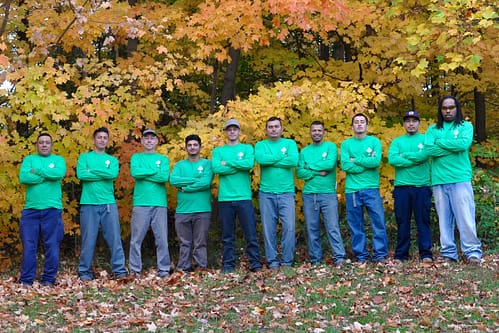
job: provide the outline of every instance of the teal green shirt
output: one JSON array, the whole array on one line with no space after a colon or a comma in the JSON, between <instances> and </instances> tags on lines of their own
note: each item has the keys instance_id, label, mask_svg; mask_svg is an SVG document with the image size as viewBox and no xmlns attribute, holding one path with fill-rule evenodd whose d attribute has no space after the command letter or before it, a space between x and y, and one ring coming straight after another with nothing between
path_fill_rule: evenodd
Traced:
<instances>
[{"instance_id":1,"label":"teal green shirt","mask_svg":"<svg viewBox=\"0 0 499 333\"><path fill-rule=\"evenodd\" d=\"M353 137L343 141L340 147L340 155L341 167L346 173L345 193L353 193L365 189L379 189L380 184L379 167L382 156L382 147L379 139L369 135L361 139ZM350 160L354 157L354 161Z\"/></svg>"},{"instance_id":2,"label":"teal green shirt","mask_svg":"<svg viewBox=\"0 0 499 333\"><path fill-rule=\"evenodd\" d=\"M305 180L305 184L302 193L307 194L336 193L336 168L338 155L336 145L331 142L323 142L319 145L312 144L302 149L299 156L299 160L297 170L297 177ZM327 171L327 175L323 176L319 175L321 171Z\"/></svg>"},{"instance_id":3,"label":"teal green shirt","mask_svg":"<svg viewBox=\"0 0 499 333\"><path fill-rule=\"evenodd\" d=\"M473 138L473 125L469 122L465 121L459 125L454 125L454 122L449 123L443 122L443 128L437 129L436 125L429 126L425 136L425 145L431 158L432 185L437 185L471 181L472 177L472 168L469 153Z\"/></svg>"},{"instance_id":4,"label":"teal green shirt","mask_svg":"<svg viewBox=\"0 0 499 333\"><path fill-rule=\"evenodd\" d=\"M77 174L77 178L81 181L82 189L80 204L96 205L109 204L116 204L114 192L114 181L117 177L119 173L119 164L116 158L106 153L97 153L92 151L90 152L81 154L78 159L76 172Z\"/></svg>"},{"instance_id":5,"label":"teal green shirt","mask_svg":"<svg viewBox=\"0 0 499 333\"><path fill-rule=\"evenodd\" d=\"M254 153L252 145L240 143L236 145L226 145L215 148L212 152L212 164L213 172L219 175L219 182L218 201L228 201L251 200L252 198L250 171L254 165ZM225 161L225 165L222 165L221 161Z\"/></svg>"},{"instance_id":6,"label":"teal green shirt","mask_svg":"<svg viewBox=\"0 0 499 333\"><path fill-rule=\"evenodd\" d=\"M65 160L61 157L57 155L42 156L37 154L33 154L25 157L22 162L19 174L20 183L26 185L25 205L24 206L25 209L37 209L39 210L51 208L62 209L62 196L61 181L66 173L66 167Z\"/></svg>"},{"instance_id":7,"label":"teal green shirt","mask_svg":"<svg viewBox=\"0 0 499 333\"><path fill-rule=\"evenodd\" d=\"M176 163L173 168L170 178L170 184L178 188L177 197L177 204L176 213L188 213L211 212L211 185L213 174L210 161L202 158L195 162L187 160L183 160Z\"/></svg>"},{"instance_id":8,"label":"teal green shirt","mask_svg":"<svg viewBox=\"0 0 499 333\"><path fill-rule=\"evenodd\" d=\"M295 140L284 138L275 141L265 140L257 142L255 148L255 160L259 163L261 171L260 184L260 191L275 194L295 192L294 175L294 170L297 165L299 156L297 146Z\"/></svg>"},{"instance_id":9,"label":"teal green shirt","mask_svg":"<svg viewBox=\"0 0 499 333\"><path fill-rule=\"evenodd\" d=\"M388 154L388 161L395 169L395 177L394 186L430 186L430 168L429 157L424 145L425 136L419 132L413 135L405 135L395 138L391 143Z\"/></svg>"},{"instance_id":10,"label":"teal green shirt","mask_svg":"<svg viewBox=\"0 0 499 333\"><path fill-rule=\"evenodd\" d=\"M133 195L133 206L146 206L167 207L167 196L165 183L169 180L170 164L168 157L158 153L137 153L132 155L130 165L131 176L135 179L135 183Z\"/></svg>"}]
</instances>

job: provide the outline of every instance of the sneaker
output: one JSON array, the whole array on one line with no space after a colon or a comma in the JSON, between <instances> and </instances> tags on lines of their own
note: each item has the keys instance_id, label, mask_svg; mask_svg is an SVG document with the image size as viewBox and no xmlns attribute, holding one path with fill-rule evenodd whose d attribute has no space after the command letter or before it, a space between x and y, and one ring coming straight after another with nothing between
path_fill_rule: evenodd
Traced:
<instances>
[{"instance_id":1,"label":"sneaker","mask_svg":"<svg viewBox=\"0 0 499 333\"><path fill-rule=\"evenodd\" d=\"M426 258L422 258L421 261L422 263L429 264L433 263L433 259L429 257L424 257Z\"/></svg>"},{"instance_id":2,"label":"sneaker","mask_svg":"<svg viewBox=\"0 0 499 333\"><path fill-rule=\"evenodd\" d=\"M468 264L475 266L480 266L481 264L481 259L480 259L476 257L473 256L468 258Z\"/></svg>"},{"instance_id":3,"label":"sneaker","mask_svg":"<svg viewBox=\"0 0 499 333\"><path fill-rule=\"evenodd\" d=\"M346 264L346 260L338 260L337 262L336 260L335 266L336 268L340 268Z\"/></svg>"},{"instance_id":4,"label":"sneaker","mask_svg":"<svg viewBox=\"0 0 499 333\"><path fill-rule=\"evenodd\" d=\"M141 274L139 273L141 272L137 272L133 271L130 273L130 277L134 279L139 279Z\"/></svg>"},{"instance_id":5,"label":"sneaker","mask_svg":"<svg viewBox=\"0 0 499 333\"><path fill-rule=\"evenodd\" d=\"M437 259L437 261L438 263L443 264L451 264L456 263L456 260L453 259L449 257L441 256Z\"/></svg>"},{"instance_id":6,"label":"sneaker","mask_svg":"<svg viewBox=\"0 0 499 333\"><path fill-rule=\"evenodd\" d=\"M398 267L402 267L404 265L404 261L400 259L394 259L394 266Z\"/></svg>"},{"instance_id":7,"label":"sneaker","mask_svg":"<svg viewBox=\"0 0 499 333\"><path fill-rule=\"evenodd\" d=\"M160 272L158 275L159 278L162 279L168 279L170 277L170 273L168 272Z\"/></svg>"}]
</instances>

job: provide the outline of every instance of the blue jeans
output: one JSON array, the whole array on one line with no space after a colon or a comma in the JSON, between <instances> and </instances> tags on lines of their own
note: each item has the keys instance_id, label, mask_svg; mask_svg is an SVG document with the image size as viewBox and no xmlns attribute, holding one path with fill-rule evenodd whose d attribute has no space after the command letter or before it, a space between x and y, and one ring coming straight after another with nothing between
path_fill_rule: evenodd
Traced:
<instances>
[{"instance_id":1,"label":"blue jeans","mask_svg":"<svg viewBox=\"0 0 499 333\"><path fill-rule=\"evenodd\" d=\"M45 259L43 272L41 279L41 284L54 284L59 266L59 257L60 243L63 239L64 229L62 218L62 210L54 208L47 209L23 209L20 224L20 236L23 247L23 251L20 282L23 284L32 285L36 276L37 262L37 258L36 254L39 240L39 234L42 233L43 242L45 249Z\"/></svg>"},{"instance_id":2,"label":"blue jeans","mask_svg":"<svg viewBox=\"0 0 499 333\"><path fill-rule=\"evenodd\" d=\"M193 258L196 265L202 268L207 268L208 263L207 250L207 245L209 226L210 224L211 212L200 212L198 213L179 213L175 214L175 224L176 232L180 242L179 257L177 266L177 270L187 271L185 272L191 271L192 261Z\"/></svg>"},{"instance_id":3,"label":"blue jeans","mask_svg":"<svg viewBox=\"0 0 499 333\"><path fill-rule=\"evenodd\" d=\"M256 270L261 268L262 264L260 260L259 246L257 240L255 216L253 206L251 200L242 200L238 201L229 201L219 202L219 212L222 229L223 255L223 271L233 271L235 267L235 238L236 216L238 217L244 236L246 243L246 252L250 265L250 270Z\"/></svg>"},{"instance_id":4,"label":"blue jeans","mask_svg":"<svg viewBox=\"0 0 499 333\"><path fill-rule=\"evenodd\" d=\"M352 193L346 193L346 203L347 219L351 233L352 248L355 258L359 261L365 261L369 260L369 254L366 248L366 234L364 228L365 222L363 208L365 207L370 218L373 231L372 245L373 251L373 261L377 262L385 260L388 255L388 245L382 200L378 189L367 189Z\"/></svg>"},{"instance_id":5,"label":"blue jeans","mask_svg":"<svg viewBox=\"0 0 499 333\"><path fill-rule=\"evenodd\" d=\"M266 258L267 264L269 268L281 266L291 266L294 260L295 242L295 193L284 193L280 194L268 193L259 191L259 202L261 218L263 229ZM277 239L277 223L280 218L282 225L282 237L281 241L282 251L282 261L278 260Z\"/></svg>"},{"instance_id":6,"label":"blue jeans","mask_svg":"<svg viewBox=\"0 0 499 333\"><path fill-rule=\"evenodd\" d=\"M432 258L432 244L430 224L431 196L431 190L429 186L420 187L412 186L396 186L393 192L394 204L394 212L398 228L397 237L397 244L395 252L395 259L404 260L408 260L409 256L409 251L411 240L411 219L413 212L417 228L417 232L419 255L421 259L428 258Z\"/></svg>"},{"instance_id":7,"label":"blue jeans","mask_svg":"<svg viewBox=\"0 0 499 333\"><path fill-rule=\"evenodd\" d=\"M440 255L454 260L458 260L457 248L455 243L454 234L454 225L456 224L459 231L462 252L466 258L475 257L479 259L482 257L481 243L477 236L475 217L475 209L474 196L471 182L461 182L457 183L438 185L432 187L435 203L436 210L438 215L439 223L441 248Z\"/></svg>"},{"instance_id":8,"label":"blue jeans","mask_svg":"<svg viewBox=\"0 0 499 333\"><path fill-rule=\"evenodd\" d=\"M121 240L120 227L118 215L118 210L116 204L105 204L101 205L81 205L80 210L80 227L82 242L82 246L80 254L80 260L78 269L79 275L82 279L93 280L92 263L100 225L102 229L102 234L109 248L111 256L111 267L115 277L121 277L126 275L127 271L125 267L125 258Z\"/></svg>"},{"instance_id":9,"label":"blue jeans","mask_svg":"<svg viewBox=\"0 0 499 333\"><path fill-rule=\"evenodd\" d=\"M166 276L170 271L170 256L168 246L168 220L166 207L148 206L134 206L132 211L130 248L129 265L131 271L140 273L142 269L141 247L145 236L150 226L152 228L155 240L158 271L159 276Z\"/></svg>"},{"instance_id":10,"label":"blue jeans","mask_svg":"<svg viewBox=\"0 0 499 333\"><path fill-rule=\"evenodd\" d=\"M320 238L321 228L321 212L323 217L326 233L333 253L333 257L336 263L344 261L346 257L345 251L339 225L337 193L327 193L325 194L302 194L303 204L303 209L308 235L308 239L309 261L313 264L322 262L323 256Z\"/></svg>"}]
</instances>

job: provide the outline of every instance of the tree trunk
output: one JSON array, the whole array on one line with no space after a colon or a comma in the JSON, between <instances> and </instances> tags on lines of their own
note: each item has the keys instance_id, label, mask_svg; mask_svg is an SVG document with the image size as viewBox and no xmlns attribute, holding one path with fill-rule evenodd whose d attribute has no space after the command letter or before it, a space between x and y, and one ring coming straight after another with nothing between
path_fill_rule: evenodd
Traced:
<instances>
[{"instance_id":1,"label":"tree trunk","mask_svg":"<svg viewBox=\"0 0 499 333\"><path fill-rule=\"evenodd\" d=\"M474 92L475 112L475 133L476 139L478 143L485 141L487 137L486 132L486 115L485 98L484 93L480 92L475 88Z\"/></svg>"},{"instance_id":2,"label":"tree trunk","mask_svg":"<svg viewBox=\"0 0 499 333\"><path fill-rule=\"evenodd\" d=\"M229 49L229 53L231 60L228 64L226 72L224 76L224 81L222 94L221 99L221 104L225 106L229 100L235 100L235 89L237 69L240 56L240 50L230 47Z\"/></svg>"},{"instance_id":3,"label":"tree trunk","mask_svg":"<svg viewBox=\"0 0 499 333\"><path fill-rule=\"evenodd\" d=\"M0 26L0 37L3 35L6 29L7 24L9 17L10 10L11 0L6 0L3 5L5 9L4 12L4 18Z\"/></svg>"},{"instance_id":4,"label":"tree trunk","mask_svg":"<svg viewBox=\"0 0 499 333\"><path fill-rule=\"evenodd\" d=\"M218 81L219 63L217 59L215 59L215 62L213 66L213 75L211 92L210 105L210 113L214 113L216 112L217 100L217 91Z\"/></svg>"}]
</instances>

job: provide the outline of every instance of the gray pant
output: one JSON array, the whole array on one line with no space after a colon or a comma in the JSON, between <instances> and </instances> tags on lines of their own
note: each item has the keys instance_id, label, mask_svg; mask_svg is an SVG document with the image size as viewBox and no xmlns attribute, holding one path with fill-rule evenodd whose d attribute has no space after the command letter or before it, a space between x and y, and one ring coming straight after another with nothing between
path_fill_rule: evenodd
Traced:
<instances>
[{"instance_id":1,"label":"gray pant","mask_svg":"<svg viewBox=\"0 0 499 333\"><path fill-rule=\"evenodd\" d=\"M179 258L177 266L177 270L189 271L191 268L191 254L196 265L203 268L207 268L207 242L211 213L209 212L204 212L198 213L175 214L175 224L176 230L180 243Z\"/></svg>"},{"instance_id":2,"label":"gray pant","mask_svg":"<svg viewBox=\"0 0 499 333\"><path fill-rule=\"evenodd\" d=\"M157 263L159 275L166 275L170 270L170 258L168 246L168 233L167 208L163 207L149 206L133 206L131 225L131 236L129 262L130 270L134 272L141 272L142 268L141 251L141 246L145 236L150 226L154 234L156 247Z\"/></svg>"}]
</instances>

